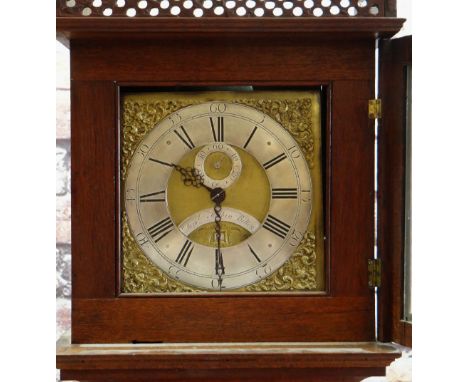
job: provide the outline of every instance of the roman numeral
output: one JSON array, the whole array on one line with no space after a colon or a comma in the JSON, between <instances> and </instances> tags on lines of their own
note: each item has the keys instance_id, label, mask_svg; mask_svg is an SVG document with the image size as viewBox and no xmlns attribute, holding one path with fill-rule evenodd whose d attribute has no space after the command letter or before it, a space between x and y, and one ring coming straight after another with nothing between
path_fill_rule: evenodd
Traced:
<instances>
[{"instance_id":1,"label":"roman numeral","mask_svg":"<svg viewBox=\"0 0 468 382\"><path fill-rule=\"evenodd\" d=\"M214 140L216 141L214 142L223 142L224 140L224 117L217 117L217 122L216 127L215 129L215 124L213 119L214 118L210 117L210 123Z\"/></svg>"},{"instance_id":2,"label":"roman numeral","mask_svg":"<svg viewBox=\"0 0 468 382\"><path fill-rule=\"evenodd\" d=\"M162 191L156 192L144 195L141 195L139 199L141 203L142 202L164 202L165 200L165 192L164 190ZM162 195L160 196L158 198L158 195Z\"/></svg>"},{"instance_id":3,"label":"roman numeral","mask_svg":"<svg viewBox=\"0 0 468 382\"><path fill-rule=\"evenodd\" d=\"M187 133L184 127L185 126L180 125L181 133L176 129L174 132L179 138L189 149L193 149L195 146L192 141L190 137Z\"/></svg>"},{"instance_id":4,"label":"roman numeral","mask_svg":"<svg viewBox=\"0 0 468 382\"><path fill-rule=\"evenodd\" d=\"M257 261L258 262L260 263L261 261L257 254L255 252L249 244L248 246L249 248L251 253L255 258Z\"/></svg>"},{"instance_id":5,"label":"roman numeral","mask_svg":"<svg viewBox=\"0 0 468 382\"><path fill-rule=\"evenodd\" d=\"M151 158L149 158L149 160L160 164L166 166L170 167L174 167L173 164L168 163L157 159Z\"/></svg>"},{"instance_id":6,"label":"roman numeral","mask_svg":"<svg viewBox=\"0 0 468 382\"><path fill-rule=\"evenodd\" d=\"M177 263L183 265L185 268L187 264L194 248L193 243L189 240L187 239L177 257L176 260Z\"/></svg>"},{"instance_id":7,"label":"roman numeral","mask_svg":"<svg viewBox=\"0 0 468 382\"><path fill-rule=\"evenodd\" d=\"M282 153L280 154L269 161L263 164L264 169L266 170L279 163L283 160L286 159L286 154Z\"/></svg>"},{"instance_id":8,"label":"roman numeral","mask_svg":"<svg viewBox=\"0 0 468 382\"><path fill-rule=\"evenodd\" d=\"M298 195L298 191L297 188L273 188L272 191L272 198L275 199L297 199Z\"/></svg>"},{"instance_id":9,"label":"roman numeral","mask_svg":"<svg viewBox=\"0 0 468 382\"><path fill-rule=\"evenodd\" d=\"M173 224L170 218L168 217L149 227L148 230L149 233L156 243L168 234L173 230Z\"/></svg>"},{"instance_id":10,"label":"roman numeral","mask_svg":"<svg viewBox=\"0 0 468 382\"><path fill-rule=\"evenodd\" d=\"M247 147L255 133L257 129L257 126L256 126L251 133L248 138L246 142L243 147L244 149L247 148Z\"/></svg>"},{"instance_id":11,"label":"roman numeral","mask_svg":"<svg viewBox=\"0 0 468 382\"><path fill-rule=\"evenodd\" d=\"M290 226L279 219L271 215L268 215L263 225L263 227L278 236L284 239L288 233L290 228Z\"/></svg>"}]
</instances>

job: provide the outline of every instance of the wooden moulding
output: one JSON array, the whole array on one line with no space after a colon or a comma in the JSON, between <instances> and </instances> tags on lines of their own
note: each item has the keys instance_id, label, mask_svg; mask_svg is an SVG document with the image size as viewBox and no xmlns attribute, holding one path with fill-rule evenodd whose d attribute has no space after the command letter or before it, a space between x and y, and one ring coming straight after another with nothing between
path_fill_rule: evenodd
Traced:
<instances>
[{"instance_id":1,"label":"wooden moulding","mask_svg":"<svg viewBox=\"0 0 468 382\"><path fill-rule=\"evenodd\" d=\"M208 38L224 39L230 36L257 38L299 37L318 40L339 40L389 38L400 30L405 20L397 18L381 17L370 18L366 17L354 18L304 18L300 19L284 18L247 18L243 19L229 18L220 19L214 18L195 19L191 18L160 18L156 20L149 18L109 18L57 17L56 21L57 39L68 46L69 41L75 39L160 39L175 38L192 39L201 37Z\"/></svg>"},{"instance_id":2,"label":"wooden moulding","mask_svg":"<svg viewBox=\"0 0 468 382\"><path fill-rule=\"evenodd\" d=\"M57 367L61 369L62 380L76 379L90 381L128 381L171 380L175 379L212 381L217 380L274 380L341 381L359 381L370 375L385 375L385 367L400 356L400 351L394 345L370 342L334 343L260 343L144 344L72 345L69 337L63 337L57 344Z\"/></svg>"}]
</instances>

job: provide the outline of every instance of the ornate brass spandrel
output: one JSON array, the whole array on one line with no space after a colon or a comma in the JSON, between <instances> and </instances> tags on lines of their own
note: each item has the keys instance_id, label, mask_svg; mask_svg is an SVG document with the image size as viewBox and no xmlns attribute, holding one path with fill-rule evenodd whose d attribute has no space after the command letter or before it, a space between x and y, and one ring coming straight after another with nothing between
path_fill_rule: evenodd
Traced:
<instances>
[{"instance_id":1,"label":"ornate brass spandrel","mask_svg":"<svg viewBox=\"0 0 468 382\"><path fill-rule=\"evenodd\" d=\"M125 182L127 170L134 152L142 138L162 119L183 107L216 100L223 100L235 103L239 103L256 108L277 121L293 136L301 148L308 164L314 186L313 212L308 228L294 254L274 273L257 283L228 293L251 292L311 292L324 290L324 260L321 159L321 123L320 96L319 92L302 92L286 91L284 92L218 92L194 93L160 93L125 96L123 102L121 152L121 184ZM182 293L207 292L178 282L156 267L142 252L130 232L124 212L122 210L122 293Z\"/></svg>"},{"instance_id":2,"label":"ornate brass spandrel","mask_svg":"<svg viewBox=\"0 0 468 382\"><path fill-rule=\"evenodd\" d=\"M122 215L122 246L123 272L122 293L176 293L201 292L203 291L190 286L176 281L169 277L161 270L154 266L148 258L144 255L131 235L127 220L125 214Z\"/></svg>"},{"instance_id":3,"label":"ornate brass spandrel","mask_svg":"<svg viewBox=\"0 0 468 382\"><path fill-rule=\"evenodd\" d=\"M313 116L320 115L320 108L318 99L313 102L314 97L307 98L273 99L242 99L237 102L254 107L263 112L274 119L287 129L289 133L293 136L301 148L307 162L312 169L314 167L315 157L314 152L315 138L313 130Z\"/></svg>"},{"instance_id":4,"label":"ornate brass spandrel","mask_svg":"<svg viewBox=\"0 0 468 382\"><path fill-rule=\"evenodd\" d=\"M126 98L123 103L122 123L121 156L121 177L123 182L126 178L126 173L135 150L143 137L162 119L181 108L190 105L188 102L167 100L155 101L148 100L143 97L140 99Z\"/></svg>"},{"instance_id":5,"label":"ornate brass spandrel","mask_svg":"<svg viewBox=\"0 0 468 382\"><path fill-rule=\"evenodd\" d=\"M314 234L308 230L304 236L300 244L295 252L286 263L274 273L268 277L256 283L241 289L246 292L297 291L317 291L317 261L316 242Z\"/></svg>"}]
</instances>

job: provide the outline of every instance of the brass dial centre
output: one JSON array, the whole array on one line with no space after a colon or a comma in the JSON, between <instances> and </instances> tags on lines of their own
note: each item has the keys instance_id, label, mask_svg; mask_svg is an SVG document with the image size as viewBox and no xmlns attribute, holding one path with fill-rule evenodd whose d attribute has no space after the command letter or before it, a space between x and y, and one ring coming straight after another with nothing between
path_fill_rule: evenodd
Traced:
<instances>
[{"instance_id":1,"label":"brass dial centre","mask_svg":"<svg viewBox=\"0 0 468 382\"><path fill-rule=\"evenodd\" d=\"M226 178L231 172L233 167L233 163L231 159L225 153L221 152L215 152L208 155L205 161L204 165L204 169L207 175L211 178L215 180L221 180Z\"/></svg>"}]
</instances>

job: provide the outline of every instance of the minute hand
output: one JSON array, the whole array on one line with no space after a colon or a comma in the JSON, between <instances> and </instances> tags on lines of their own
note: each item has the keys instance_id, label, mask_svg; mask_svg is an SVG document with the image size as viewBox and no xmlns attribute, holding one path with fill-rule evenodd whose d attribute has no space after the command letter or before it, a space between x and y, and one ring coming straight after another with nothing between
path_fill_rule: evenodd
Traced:
<instances>
[{"instance_id":1,"label":"minute hand","mask_svg":"<svg viewBox=\"0 0 468 382\"><path fill-rule=\"evenodd\" d=\"M214 209L215 217L215 232L217 244L217 247L215 251L215 271L218 277L218 283L221 292L222 289L222 277L225 273L225 271L221 249L221 208L221 204L225 197L225 191L220 188L214 188L210 193L212 201L215 203Z\"/></svg>"}]
</instances>

